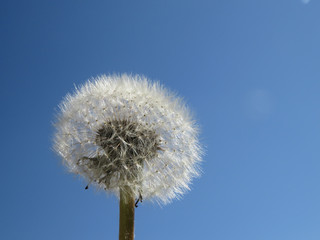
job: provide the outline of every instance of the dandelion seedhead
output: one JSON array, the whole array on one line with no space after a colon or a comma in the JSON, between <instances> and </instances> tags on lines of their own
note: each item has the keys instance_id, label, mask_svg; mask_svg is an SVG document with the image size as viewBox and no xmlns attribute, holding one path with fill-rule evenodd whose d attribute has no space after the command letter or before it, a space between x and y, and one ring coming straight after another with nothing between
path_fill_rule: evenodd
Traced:
<instances>
[{"instance_id":1,"label":"dandelion seedhead","mask_svg":"<svg viewBox=\"0 0 320 240\"><path fill-rule=\"evenodd\" d=\"M179 197L188 189L192 178L199 175L199 164L201 160L201 150L198 140L198 132L188 110L180 100L157 83L152 83L144 77L124 75L101 76L88 82L71 95L67 95L60 105L61 112L58 116L56 123L56 131L54 141L54 149L60 155L70 171L84 177L88 182L113 193L119 196L119 189L129 189L137 199L150 199L165 204L174 198Z\"/></svg>"}]
</instances>

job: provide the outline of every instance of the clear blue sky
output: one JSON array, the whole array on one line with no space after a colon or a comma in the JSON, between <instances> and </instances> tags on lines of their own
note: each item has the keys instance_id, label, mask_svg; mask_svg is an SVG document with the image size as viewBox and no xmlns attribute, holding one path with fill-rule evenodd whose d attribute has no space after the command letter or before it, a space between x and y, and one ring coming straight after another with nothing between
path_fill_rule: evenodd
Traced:
<instances>
[{"instance_id":1,"label":"clear blue sky","mask_svg":"<svg viewBox=\"0 0 320 240\"><path fill-rule=\"evenodd\" d=\"M98 1L32 0L26 1L2 0L0 4L0 96L1 100L0 239L53 239L118 239L118 203L116 198L94 190L84 191L85 183L67 172L51 149L55 109L65 94L89 78L105 73L138 73L159 81L183 97L193 111L202 129L201 140L206 149L202 177L194 181L192 189L183 199L163 207L145 202L136 210L136 239L289 240L320 240L320 1L284 0L175 1L171 0L151 1Z\"/></svg>"}]
</instances>

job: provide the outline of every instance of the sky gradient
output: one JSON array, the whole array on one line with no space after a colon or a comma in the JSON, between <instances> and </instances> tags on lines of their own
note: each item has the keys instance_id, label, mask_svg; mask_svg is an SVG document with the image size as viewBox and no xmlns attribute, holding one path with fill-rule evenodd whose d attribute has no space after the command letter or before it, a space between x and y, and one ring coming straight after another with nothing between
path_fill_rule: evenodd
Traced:
<instances>
[{"instance_id":1,"label":"sky gradient","mask_svg":"<svg viewBox=\"0 0 320 240\"><path fill-rule=\"evenodd\" d=\"M206 152L202 166L203 176L193 182L192 190L181 199L163 207L143 201L136 210L135 239L186 239L251 240L320 240L320 93L320 1L283 0L175 1L170 0L154 1L51 1L43 0L17 1L1 0L0 5L0 47L1 153L0 181L2 185L0 203L0 239L62 239L118 239L118 202L116 198L93 189L84 190L86 183L79 178L68 173L52 150L53 125L58 105L64 96L89 78L108 73L125 73L142 74L149 78L160 82L183 98L190 107L201 128L201 140Z\"/></svg>"}]
</instances>

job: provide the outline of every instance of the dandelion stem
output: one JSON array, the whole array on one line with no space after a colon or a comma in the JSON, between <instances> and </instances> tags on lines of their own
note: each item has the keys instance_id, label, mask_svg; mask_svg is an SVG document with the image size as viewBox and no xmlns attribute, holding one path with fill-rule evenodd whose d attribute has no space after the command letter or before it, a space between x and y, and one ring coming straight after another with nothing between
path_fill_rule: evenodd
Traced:
<instances>
[{"instance_id":1,"label":"dandelion stem","mask_svg":"<svg viewBox=\"0 0 320 240\"><path fill-rule=\"evenodd\" d=\"M123 187L125 188L120 188L120 211L119 232L119 240L133 240L134 238L134 222L135 202L134 195L132 194L132 190L128 187Z\"/></svg>"}]
</instances>

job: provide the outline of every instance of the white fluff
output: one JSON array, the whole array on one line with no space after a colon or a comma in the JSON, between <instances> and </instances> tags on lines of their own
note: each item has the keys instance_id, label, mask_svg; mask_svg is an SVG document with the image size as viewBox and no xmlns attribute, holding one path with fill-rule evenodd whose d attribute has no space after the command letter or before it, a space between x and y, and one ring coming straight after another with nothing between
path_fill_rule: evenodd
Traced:
<instances>
[{"instance_id":1,"label":"white fluff","mask_svg":"<svg viewBox=\"0 0 320 240\"><path fill-rule=\"evenodd\" d=\"M173 198L178 198L188 190L192 178L199 175L199 164L201 160L201 148L199 144L197 127L191 117L189 111L181 100L165 89L158 83L152 83L147 79L138 75L132 76L124 74L120 75L101 76L91 80L76 90L74 94L68 94L60 105L60 113L55 124L56 130L54 141L54 149L61 156L69 171L83 176L90 183L119 195L119 188L130 186L137 199L141 193L143 199L149 199L164 204L169 203ZM126 152L130 147L135 157L140 158L137 147L152 143L144 141L146 137L135 136L139 141L136 146L120 138L124 147L111 146L119 151L116 156L118 163L114 165L114 159L111 159L97 142L97 133L99 129L111 121L126 121L134 123L146 132L153 132L157 137L152 144L160 149L155 152L144 152L143 165L136 163L134 156L129 164L136 164L128 168L120 156L129 156ZM132 179L123 176L132 172L132 167L139 170L139 177ZM96 164L94 170L87 164L88 162ZM131 132L126 133L125 127L120 134L135 134ZM110 164L115 167L105 171ZM95 159L105 159L99 162ZM104 164L104 168L100 167Z\"/></svg>"}]
</instances>

